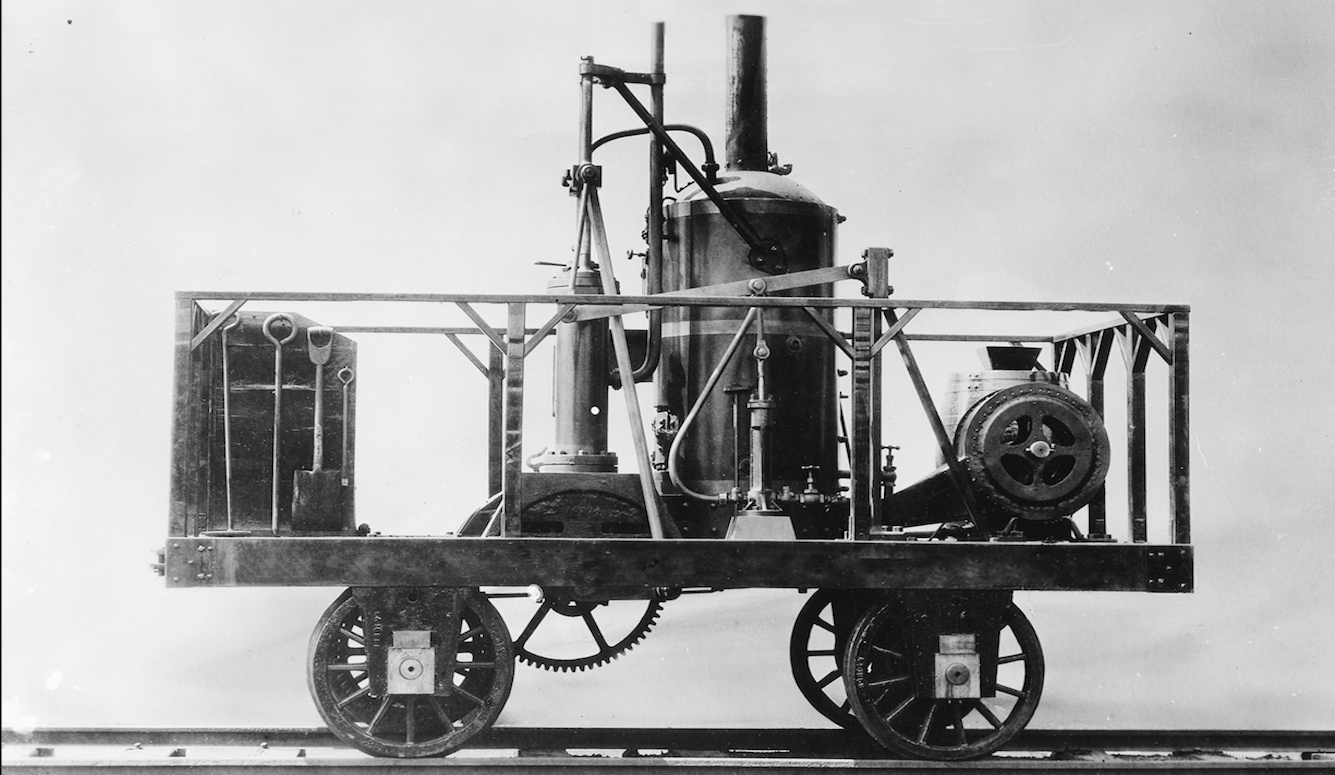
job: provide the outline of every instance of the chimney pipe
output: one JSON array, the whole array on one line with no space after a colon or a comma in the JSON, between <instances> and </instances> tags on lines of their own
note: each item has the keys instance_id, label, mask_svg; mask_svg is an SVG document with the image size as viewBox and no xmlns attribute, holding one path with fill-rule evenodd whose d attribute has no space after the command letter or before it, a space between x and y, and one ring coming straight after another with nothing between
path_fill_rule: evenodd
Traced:
<instances>
[{"instance_id":1,"label":"chimney pipe","mask_svg":"<svg viewBox=\"0 0 1335 775\"><path fill-rule=\"evenodd\" d=\"M745 15L729 16L729 63L726 123L726 169L764 171L768 168L766 73L765 54L764 17Z\"/></svg>"}]
</instances>

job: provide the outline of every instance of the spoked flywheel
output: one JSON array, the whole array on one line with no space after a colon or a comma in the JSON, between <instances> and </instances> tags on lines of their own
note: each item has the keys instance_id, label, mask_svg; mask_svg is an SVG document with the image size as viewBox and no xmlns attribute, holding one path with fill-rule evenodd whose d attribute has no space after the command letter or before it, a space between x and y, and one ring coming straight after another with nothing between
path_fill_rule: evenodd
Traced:
<instances>
[{"instance_id":1,"label":"spoked flywheel","mask_svg":"<svg viewBox=\"0 0 1335 775\"><path fill-rule=\"evenodd\" d=\"M998 749L1026 726L1036 709L1042 689L1044 673L1043 655L1034 629L1019 609L1010 603L1001 616L995 678L983 677L981 698L945 699L923 688L922 662L913 660L907 618L900 605L891 602L867 611L851 634L845 657L845 682L852 710L866 731L888 749L907 756L937 760L963 760L984 756ZM946 684L968 678L968 669L954 664L943 671ZM930 671L925 685L932 686Z\"/></svg>"},{"instance_id":2,"label":"spoked flywheel","mask_svg":"<svg viewBox=\"0 0 1335 775\"><path fill-rule=\"evenodd\" d=\"M859 729L859 722L853 714L842 679L844 651L858 611L855 600L849 593L836 590L817 590L809 598L797 615L790 640L790 661L793 677L800 691L810 704L826 718L844 728Z\"/></svg>"},{"instance_id":3,"label":"spoked flywheel","mask_svg":"<svg viewBox=\"0 0 1335 775\"><path fill-rule=\"evenodd\" d=\"M549 594L514 641L515 650L519 660L536 667L564 672L587 669L605 664L625 653L645 637L657 620L665 598L656 592L647 599L599 601L576 600L559 594ZM556 613L559 618L550 620L548 614ZM540 629L545 620L549 625Z\"/></svg>"},{"instance_id":4,"label":"spoked flywheel","mask_svg":"<svg viewBox=\"0 0 1335 775\"><path fill-rule=\"evenodd\" d=\"M432 646L419 651L432 653L430 658L400 657L396 671L405 678L420 678L424 664L435 664L434 691L419 693L378 692L373 684L368 655L369 634L364 610L349 590L324 613L312 636L308 659L308 684L319 712L332 731L353 746L371 755L404 758L444 755L456 749L494 722L508 697L514 674L512 645L504 622L492 604L474 589L452 598L456 607L444 620L457 623L457 631L432 636Z\"/></svg>"}]
</instances>

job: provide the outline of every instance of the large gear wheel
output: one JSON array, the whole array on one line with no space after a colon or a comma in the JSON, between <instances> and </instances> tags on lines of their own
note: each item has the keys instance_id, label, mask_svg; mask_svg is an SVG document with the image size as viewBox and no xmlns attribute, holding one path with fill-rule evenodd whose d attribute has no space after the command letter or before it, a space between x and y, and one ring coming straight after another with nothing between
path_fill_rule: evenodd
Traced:
<instances>
[{"instance_id":1,"label":"large gear wheel","mask_svg":"<svg viewBox=\"0 0 1335 775\"><path fill-rule=\"evenodd\" d=\"M543 601L522 632L514 641L516 655L520 661L535 667L562 672L581 671L606 664L628 651L643 639L656 623L666 598L655 592L648 600L588 601L577 600L557 595L550 596ZM582 620L592 643L578 650L579 656L567 657L548 656L537 652L529 643L548 614L553 612L563 617ZM624 636L613 642L605 635L594 614L600 607L609 610L614 603L621 609L637 604L646 604L644 612ZM589 646L595 649L590 653L583 653ZM551 644L536 648L549 648Z\"/></svg>"}]
</instances>

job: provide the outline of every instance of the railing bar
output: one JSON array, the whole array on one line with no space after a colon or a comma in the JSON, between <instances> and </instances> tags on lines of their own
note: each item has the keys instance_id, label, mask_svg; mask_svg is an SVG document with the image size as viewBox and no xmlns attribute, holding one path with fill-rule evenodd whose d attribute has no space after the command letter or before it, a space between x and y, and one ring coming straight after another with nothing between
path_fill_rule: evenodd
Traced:
<instances>
[{"instance_id":1,"label":"railing bar","mask_svg":"<svg viewBox=\"0 0 1335 775\"><path fill-rule=\"evenodd\" d=\"M896 320L892 312L888 310L883 310L890 325L887 329L872 346L868 357L874 357L892 340L901 333L902 329L921 311L916 308L907 308L904 315Z\"/></svg>"},{"instance_id":2,"label":"railing bar","mask_svg":"<svg viewBox=\"0 0 1335 775\"><path fill-rule=\"evenodd\" d=\"M1146 343L1156 351L1165 362L1171 365L1173 356L1166 345L1159 339L1155 332L1145 322L1135 315L1122 311L1122 316L1143 338Z\"/></svg>"},{"instance_id":3,"label":"railing bar","mask_svg":"<svg viewBox=\"0 0 1335 775\"><path fill-rule=\"evenodd\" d=\"M454 334L446 334L446 338L473 364L484 377L489 376L488 369L474 353Z\"/></svg>"},{"instance_id":4,"label":"railing bar","mask_svg":"<svg viewBox=\"0 0 1335 775\"><path fill-rule=\"evenodd\" d=\"M246 299L237 299L231 303L220 313L214 316L190 342L189 350L193 351L211 336L237 311L246 303Z\"/></svg>"},{"instance_id":5,"label":"railing bar","mask_svg":"<svg viewBox=\"0 0 1335 775\"><path fill-rule=\"evenodd\" d=\"M200 301L255 300L265 301L354 302L389 302L477 304L572 304L576 305L607 304L606 297L593 294L453 294L277 292L184 291L176 293L176 298ZM884 299L814 297L736 296L668 297L664 295L622 295L617 297L621 305L759 307L882 308L887 306ZM897 308L948 309L987 311L1032 311L1125 312L1156 315L1189 312L1188 305L1116 304L1093 302L1027 302L916 300L898 300L892 305Z\"/></svg>"},{"instance_id":6,"label":"railing bar","mask_svg":"<svg viewBox=\"0 0 1335 775\"><path fill-rule=\"evenodd\" d=\"M554 328L564 319L575 306L568 304L563 304L552 318L535 332L531 336L526 344L524 353L526 358L538 344L549 335Z\"/></svg>"},{"instance_id":7,"label":"railing bar","mask_svg":"<svg viewBox=\"0 0 1335 775\"><path fill-rule=\"evenodd\" d=\"M831 323L823 318L814 308L804 307L803 309L808 315L826 334L834 344L852 360L856 360L853 348L848 342L844 335L837 330Z\"/></svg>"}]
</instances>

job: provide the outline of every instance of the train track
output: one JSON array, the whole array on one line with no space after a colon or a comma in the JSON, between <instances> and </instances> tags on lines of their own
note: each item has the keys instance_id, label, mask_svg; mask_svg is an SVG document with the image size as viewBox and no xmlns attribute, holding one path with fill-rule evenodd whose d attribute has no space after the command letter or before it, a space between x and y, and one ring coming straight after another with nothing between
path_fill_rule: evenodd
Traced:
<instances>
[{"instance_id":1,"label":"train track","mask_svg":"<svg viewBox=\"0 0 1335 775\"><path fill-rule=\"evenodd\" d=\"M249 770L249 775L284 775L319 767L321 775L364 775L390 768L413 768L488 775L591 772L600 775L668 770L678 775L698 772L713 775L735 772L757 775L819 769L823 775L838 773L1045 772L1114 772L1138 770L1238 773L1286 770L1335 770L1335 731L1268 731L1026 730L997 755L975 762L947 763L894 760L858 735L841 730L755 729L582 729L500 727L480 736L469 748L445 758L409 760L374 759L346 747L325 729L210 729L50 728L25 732L3 729L4 770L65 775L155 775L159 772L180 774L181 768L225 775Z\"/></svg>"}]
</instances>

